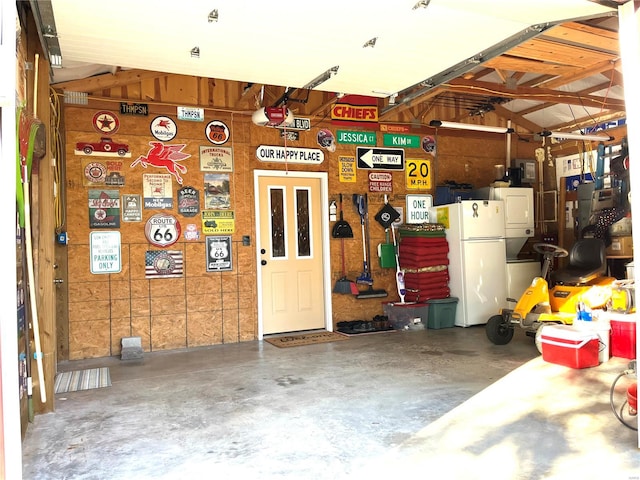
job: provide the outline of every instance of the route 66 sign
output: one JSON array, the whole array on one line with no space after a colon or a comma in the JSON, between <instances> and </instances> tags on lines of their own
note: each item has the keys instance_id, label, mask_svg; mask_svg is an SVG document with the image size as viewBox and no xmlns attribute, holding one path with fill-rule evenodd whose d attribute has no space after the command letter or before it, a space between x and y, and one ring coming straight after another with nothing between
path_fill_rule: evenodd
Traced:
<instances>
[{"instance_id":1,"label":"route 66 sign","mask_svg":"<svg viewBox=\"0 0 640 480\"><path fill-rule=\"evenodd\" d=\"M206 236L206 252L207 272L228 271L232 270L231 241L231 236Z\"/></svg>"},{"instance_id":2,"label":"route 66 sign","mask_svg":"<svg viewBox=\"0 0 640 480\"><path fill-rule=\"evenodd\" d=\"M156 214L148 219L145 226L145 235L148 241L152 244L159 247L167 247L176 243L180 236L181 232L181 227L179 222L174 216L165 214Z\"/></svg>"}]
</instances>

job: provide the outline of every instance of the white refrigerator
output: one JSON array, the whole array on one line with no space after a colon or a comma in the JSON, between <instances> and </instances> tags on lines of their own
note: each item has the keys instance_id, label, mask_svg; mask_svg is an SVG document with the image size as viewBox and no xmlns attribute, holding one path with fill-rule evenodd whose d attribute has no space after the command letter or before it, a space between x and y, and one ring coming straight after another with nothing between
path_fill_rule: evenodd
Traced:
<instances>
[{"instance_id":1,"label":"white refrigerator","mask_svg":"<svg viewBox=\"0 0 640 480\"><path fill-rule=\"evenodd\" d=\"M499 313L500 309L506 307L507 289L504 202L495 200L463 200L456 203L431 207L429 216L431 222L444 224L449 248L449 271L451 296L458 298L455 321L456 326L466 327L486 323L490 317Z\"/></svg>"}]
</instances>

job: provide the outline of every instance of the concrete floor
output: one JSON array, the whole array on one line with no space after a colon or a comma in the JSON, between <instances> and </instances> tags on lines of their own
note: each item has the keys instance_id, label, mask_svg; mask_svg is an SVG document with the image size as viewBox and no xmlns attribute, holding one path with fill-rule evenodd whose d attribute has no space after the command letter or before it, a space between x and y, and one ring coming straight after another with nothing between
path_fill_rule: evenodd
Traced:
<instances>
[{"instance_id":1,"label":"concrete floor","mask_svg":"<svg viewBox=\"0 0 640 480\"><path fill-rule=\"evenodd\" d=\"M629 361L615 358L595 368L574 370L541 361L532 339L517 331L512 343L496 347L486 339L483 325L464 329L420 330L356 336L344 341L283 349L258 341L185 351L147 353L141 361L124 362L115 357L62 363L59 371L109 366L112 387L56 395L56 413L36 416L23 443L23 473L25 479L234 479L444 478L515 479L559 478L640 479L640 454L636 432L624 427L614 416L609 406L609 389L617 374L625 369Z\"/></svg>"}]
</instances>

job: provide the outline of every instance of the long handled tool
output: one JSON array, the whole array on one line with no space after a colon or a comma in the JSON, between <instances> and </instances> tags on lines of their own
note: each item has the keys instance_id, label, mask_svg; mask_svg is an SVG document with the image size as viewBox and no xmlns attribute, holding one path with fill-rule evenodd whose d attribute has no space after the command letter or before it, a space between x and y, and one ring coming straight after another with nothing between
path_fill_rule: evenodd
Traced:
<instances>
[{"instance_id":1,"label":"long handled tool","mask_svg":"<svg viewBox=\"0 0 640 480\"><path fill-rule=\"evenodd\" d=\"M404 304L405 302L406 286L405 288L404 271L400 267L398 250L398 246L396 241L395 228L392 222L391 226L396 263L396 281L398 293L401 301L400 303Z\"/></svg>"},{"instance_id":2,"label":"long handled tool","mask_svg":"<svg viewBox=\"0 0 640 480\"><path fill-rule=\"evenodd\" d=\"M41 126L36 118L29 118L20 107L17 111L18 144L17 155L17 166L20 172L22 185L20 189L22 194L17 196L18 208L21 228L24 228L24 235L27 265L28 281L28 289L35 350L33 353L37 366L41 402L45 404L47 399L40 339L33 258L32 236L31 228L30 191L29 187L36 137ZM37 101L38 67L39 55L35 54L34 85L34 115ZM31 378L28 378L28 393L32 390Z\"/></svg>"},{"instance_id":3,"label":"long handled tool","mask_svg":"<svg viewBox=\"0 0 640 480\"><path fill-rule=\"evenodd\" d=\"M360 217L361 228L363 247L363 271L356 279L357 284L373 285L373 281L370 274L367 252L367 239L365 233L366 209L367 211L366 198L362 195L354 194L353 199L356 208Z\"/></svg>"},{"instance_id":4,"label":"long handled tool","mask_svg":"<svg viewBox=\"0 0 640 480\"><path fill-rule=\"evenodd\" d=\"M345 221L343 217L343 201L342 194L340 194L339 199L340 217L338 221L334 225L332 229L332 238L353 238L353 232L351 227L348 222Z\"/></svg>"},{"instance_id":5,"label":"long handled tool","mask_svg":"<svg viewBox=\"0 0 640 480\"><path fill-rule=\"evenodd\" d=\"M368 206L368 199L366 194L358 197L358 208L361 218L363 238L364 264L364 271L361 277L369 285L368 289L359 293L356 297L358 299L364 299L380 297L385 297L388 295L386 291L382 289L373 289L373 280L371 277L370 267L368 261L370 258L370 236L369 229ZM359 283L365 283L364 281Z\"/></svg>"}]
</instances>

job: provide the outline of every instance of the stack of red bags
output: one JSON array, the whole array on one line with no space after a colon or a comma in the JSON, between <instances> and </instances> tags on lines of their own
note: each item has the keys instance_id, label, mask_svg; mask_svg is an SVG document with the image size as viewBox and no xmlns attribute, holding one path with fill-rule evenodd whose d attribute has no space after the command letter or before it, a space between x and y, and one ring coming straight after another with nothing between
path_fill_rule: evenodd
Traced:
<instances>
[{"instance_id":1,"label":"stack of red bags","mask_svg":"<svg viewBox=\"0 0 640 480\"><path fill-rule=\"evenodd\" d=\"M404 273L404 278L406 291L405 300L415 302L424 302L429 300L446 298L450 296L448 267L449 263L448 255L449 249L443 226L438 224L430 224L429 229L425 226L412 228L407 226L400 229L399 256L399 264Z\"/></svg>"}]
</instances>

